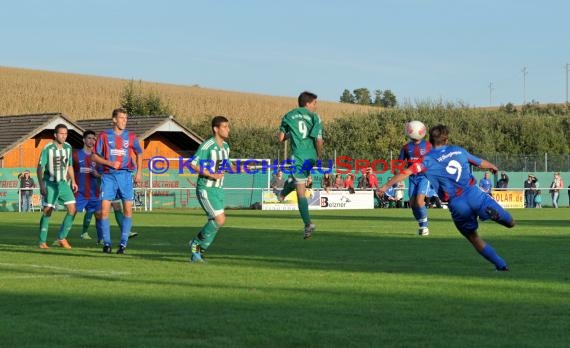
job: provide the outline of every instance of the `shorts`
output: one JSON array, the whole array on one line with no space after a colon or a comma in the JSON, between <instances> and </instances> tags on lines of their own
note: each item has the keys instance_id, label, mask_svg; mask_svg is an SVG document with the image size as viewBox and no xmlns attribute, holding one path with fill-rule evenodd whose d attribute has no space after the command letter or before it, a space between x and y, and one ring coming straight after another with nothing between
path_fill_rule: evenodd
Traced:
<instances>
[{"instance_id":1,"label":"shorts","mask_svg":"<svg viewBox=\"0 0 570 348\"><path fill-rule=\"evenodd\" d=\"M46 188L46 195L42 197L42 201L44 208L45 206L49 207L56 208L58 204L68 205L76 202L75 197L69 183L65 181L55 182L48 181L44 181Z\"/></svg>"},{"instance_id":2,"label":"shorts","mask_svg":"<svg viewBox=\"0 0 570 348\"><path fill-rule=\"evenodd\" d=\"M77 197L76 202L76 206L77 212L81 212L84 210L87 212L100 212L101 210L101 201L98 199L86 199L82 197Z\"/></svg>"},{"instance_id":3,"label":"shorts","mask_svg":"<svg viewBox=\"0 0 570 348\"><path fill-rule=\"evenodd\" d=\"M113 201L119 199L126 201L133 201L134 199L133 179L130 171L123 170L125 171L118 171L114 173L106 173L102 175L101 182L101 200Z\"/></svg>"},{"instance_id":4,"label":"shorts","mask_svg":"<svg viewBox=\"0 0 570 348\"><path fill-rule=\"evenodd\" d=\"M294 165L289 169L290 173L290 177L294 178L295 183L306 183L308 177L312 174L312 170L316 163L316 159L305 159L305 160L295 157L294 160Z\"/></svg>"},{"instance_id":5,"label":"shorts","mask_svg":"<svg viewBox=\"0 0 570 348\"><path fill-rule=\"evenodd\" d=\"M483 221L491 218L487 210L490 208L499 214L496 222L506 226L512 222L512 216L490 196L476 188L466 191L459 197L452 199L449 203L449 208L454 222L457 228L462 235L466 236L477 232L478 226L478 217Z\"/></svg>"},{"instance_id":6,"label":"shorts","mask_svg":"<svg viewBox=\"0 0 570 348\"><path fill-rule=\"evenodd\" d=\"M219 215L223 214L224 212L225 205L223 188L197 188L196 192L198 200L203 209L206 213L209 219L212 219Z\"/></svg>"},{"instance_id":7,"label":"shorts","mask_svg":"<svg viewBox=\"0 0 570 348\"><path fill-rule=\"evenodd\" d=\"M430 184L429 180L423 175L417 175L413 176L410 176L409 181L409 194L408 192L409 197L413 197L415 196L422 195L427 196L429 190Z\"/></svg>"}]
</instances>

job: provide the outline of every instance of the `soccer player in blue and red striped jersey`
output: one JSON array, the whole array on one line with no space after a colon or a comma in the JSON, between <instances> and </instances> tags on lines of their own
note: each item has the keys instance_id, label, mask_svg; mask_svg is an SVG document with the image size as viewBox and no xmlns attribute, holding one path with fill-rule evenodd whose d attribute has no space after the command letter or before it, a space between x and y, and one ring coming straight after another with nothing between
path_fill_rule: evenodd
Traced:
<instances>
[{"instance_id":1,"label":"soccer player in blue and red striped jersey","mask_svg":"<svg viewBox=\"0 0 570 348\"><path fill-rule=\"evenodd\" d=\"M102 239L101 224L101 206L99 180L101 175L96 169L97 165L92 159L92 155L96 139L95 131L90 130L86 130L83 135L83 140L84 144L83 148L73 152L73 161L75 180L78 186L78 190L75 194L76 200L76 207L78 212L85 211L81 236L82 239L91 239L87 231L94 213L96 217L96 228L98 240Z\"/></svg>"},{"instance_id":2,"label":"soccer player in blue and red striped jersey","mask_svg":"<svg viewBox=\"0 0 570 348\"><path fill-rule=\"evenodd\" d=\"M490 170L495 173L499 170L495 165L485 160L472 155L463 148L458 146L448 145L449 129L443 125L438 125L430 129L430 143L435 147L424 158L421 162L415 163L403 172L398 174L388 181L379 191L384 193L393 184L415 174L424 173L428 179L437 189L438 195L448 201L449 209L456 227L459 231L485 259L492 263L498 271L509 271L506 262L496 253L492 247L478 236L478 217L483 221L490 219L508 228L514 227L515 222L511 215L506 211L489 195L480 190L475 179L470 170L471 165Z\"/></svg>"},{"instance_id":3,"label":"soccer player in blue and red striped jersey","mask_svg":"<svg viewBox=\"0 0 570 348\"><path fill-rule=\"evenodd\" d=\"M421 236L425 236L429 235L427 209L425 205L425 198L429 188L429 182L424 174L418 173L409 177L409 189L408 193L410 206L414 216L418 223L419 227L418 234ZM408 167L417 162L421 162L426 154L430 152L431 148L431 144L422 139L412 139L402 147L399 156L399 160L407 162L407 167Z\"/></svg>"},{"instance_id":4,"label":"soccer player in blue and red striped jersey","mask_svg":"<svg viewBox=\"0 0 570 348\"><path fill-rule=\"evenodd\" d=\"M121 236L119 248L116 254L124 254L127 244L132 224L132 212L134 196L132 171L135 171L134 180L134 185L140 185L142 178L141 170L142 164L142 150L137 136L126 129L128 115L125 109L120 108L113 110L112 114L113 128L102 132L98 135L93 159L103 166L101 182L102 216L101 224L104 242L103 253L111 253L111 246L109 213L112 201L118 198L122 200L124 217L121 229Z\"/></svg>"}]
</instances>

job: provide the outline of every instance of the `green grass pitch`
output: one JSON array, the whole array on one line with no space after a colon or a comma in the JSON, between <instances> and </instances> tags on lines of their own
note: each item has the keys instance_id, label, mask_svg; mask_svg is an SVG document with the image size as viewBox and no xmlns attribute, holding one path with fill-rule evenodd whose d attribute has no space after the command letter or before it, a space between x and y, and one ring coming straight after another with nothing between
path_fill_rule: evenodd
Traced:
<instances>
[{"instance_id":1,"label":"green grass pitch","mask_svg":"<svg viewBox=\"0 0 570 348\"><path fill-rule=\"evenodd\" d=\"M312 240L302 240L301 221L297 212L269 212L245 210L228 210L226 224L208 252L206 265L189 264L188 242L206 221L200 210L170 210L135 214L133 230L141 234L129 244L126 255L103 254L93 241L79 240L82 213L78 215L69 238L72 251L54 247L48 250L36 249L40 213L0 213L0 344L4 347L422 347L568 347L570 328L570 286L569 279L570 251L569 208L512 210L518 225L511 230L490 222L480 223L480 234L509 264L512 272L496 272L456 230L446 210L429 209L431 236L416 236L417 227L410 210L394 209L312 212L317 229ZM49 245L54 238L63 214L55 213L51 220ZM111 233L116 244L119 233L114 225ZM89 234L95 235L94 222Z\"/></svg>"}]
</instances>

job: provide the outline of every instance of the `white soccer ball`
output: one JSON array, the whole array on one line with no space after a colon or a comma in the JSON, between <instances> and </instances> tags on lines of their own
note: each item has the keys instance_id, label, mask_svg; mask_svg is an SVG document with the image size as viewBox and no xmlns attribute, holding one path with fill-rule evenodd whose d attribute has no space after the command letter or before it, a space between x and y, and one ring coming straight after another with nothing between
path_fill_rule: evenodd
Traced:
<instances>
[{"instance_id":1,"label":"white soccer ball","mask_svg":"<svg viewBox=\"0 0 570 348\"><path fill-rule=\"evenodd\" d=\"M419 140L424 138L426 134L427 130L425 125L420 121L412 121L405 124L405 133L408 138L415 140Z\"/></svg>"}]
</instances>

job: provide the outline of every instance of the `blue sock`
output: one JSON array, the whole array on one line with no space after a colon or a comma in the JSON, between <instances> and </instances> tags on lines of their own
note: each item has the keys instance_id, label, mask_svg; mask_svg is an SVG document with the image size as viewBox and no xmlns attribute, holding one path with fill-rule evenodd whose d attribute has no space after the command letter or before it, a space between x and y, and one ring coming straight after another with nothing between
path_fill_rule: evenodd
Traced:
<instances>
[{"instance_id":1,"label":"blue sock","mask_svg":"<svg viewBox=\"0 0 570 348\"><path fill-rule=\"evenodd\" d=\"M127 246L128 240L132 225L132 217L128 217L124 216L121 228L121 239L120 244L125 247Z\"/></svg>"},{"instance_id":2,"label":"blue sock","mask_svg":"<svg viewBox=\"0 0 570 348\"><path fill-rule=\"evenodd\" d=\"M101 221L100 219L96 219L96 226L97 240L98 242L103 239L102 226Z\"/></svg>"},{"instance_id":3,"label":"blue sock","mask_svg":"<svg viewBox=\"0 0 570 348\"><path fill-rule=\"evenodd\" d=\"M486 245L479 253L487 260L495 265L497 269L501 268L506 267L506 263L494 250L491 246L490 244L486 244Z\"/></svg>"},{"instance_id":4,"label":"blue sock","mask_svg":"<svg viewBox=\"0 0 570 348\"><path fill-rule=\"evenodd\" d=\"M424 205L423 207L416 207L412 208L413 214L416 219L418 222L419 227L423 228L424 227L428 227L427 209Z\"/></svg>"},{"instance_id":5,"label":"blue sock","mask_svg":"<svg viewBox=\"0 0 570 348\"><path fill-rule=\"evenodd\" d=\"M102 235L104 241L104 245L109 246L111 245L110 227L110 223L108 218L106 219L102 219L100 225L101 223L101 227Z\"/></svg>"}]
</instances>

